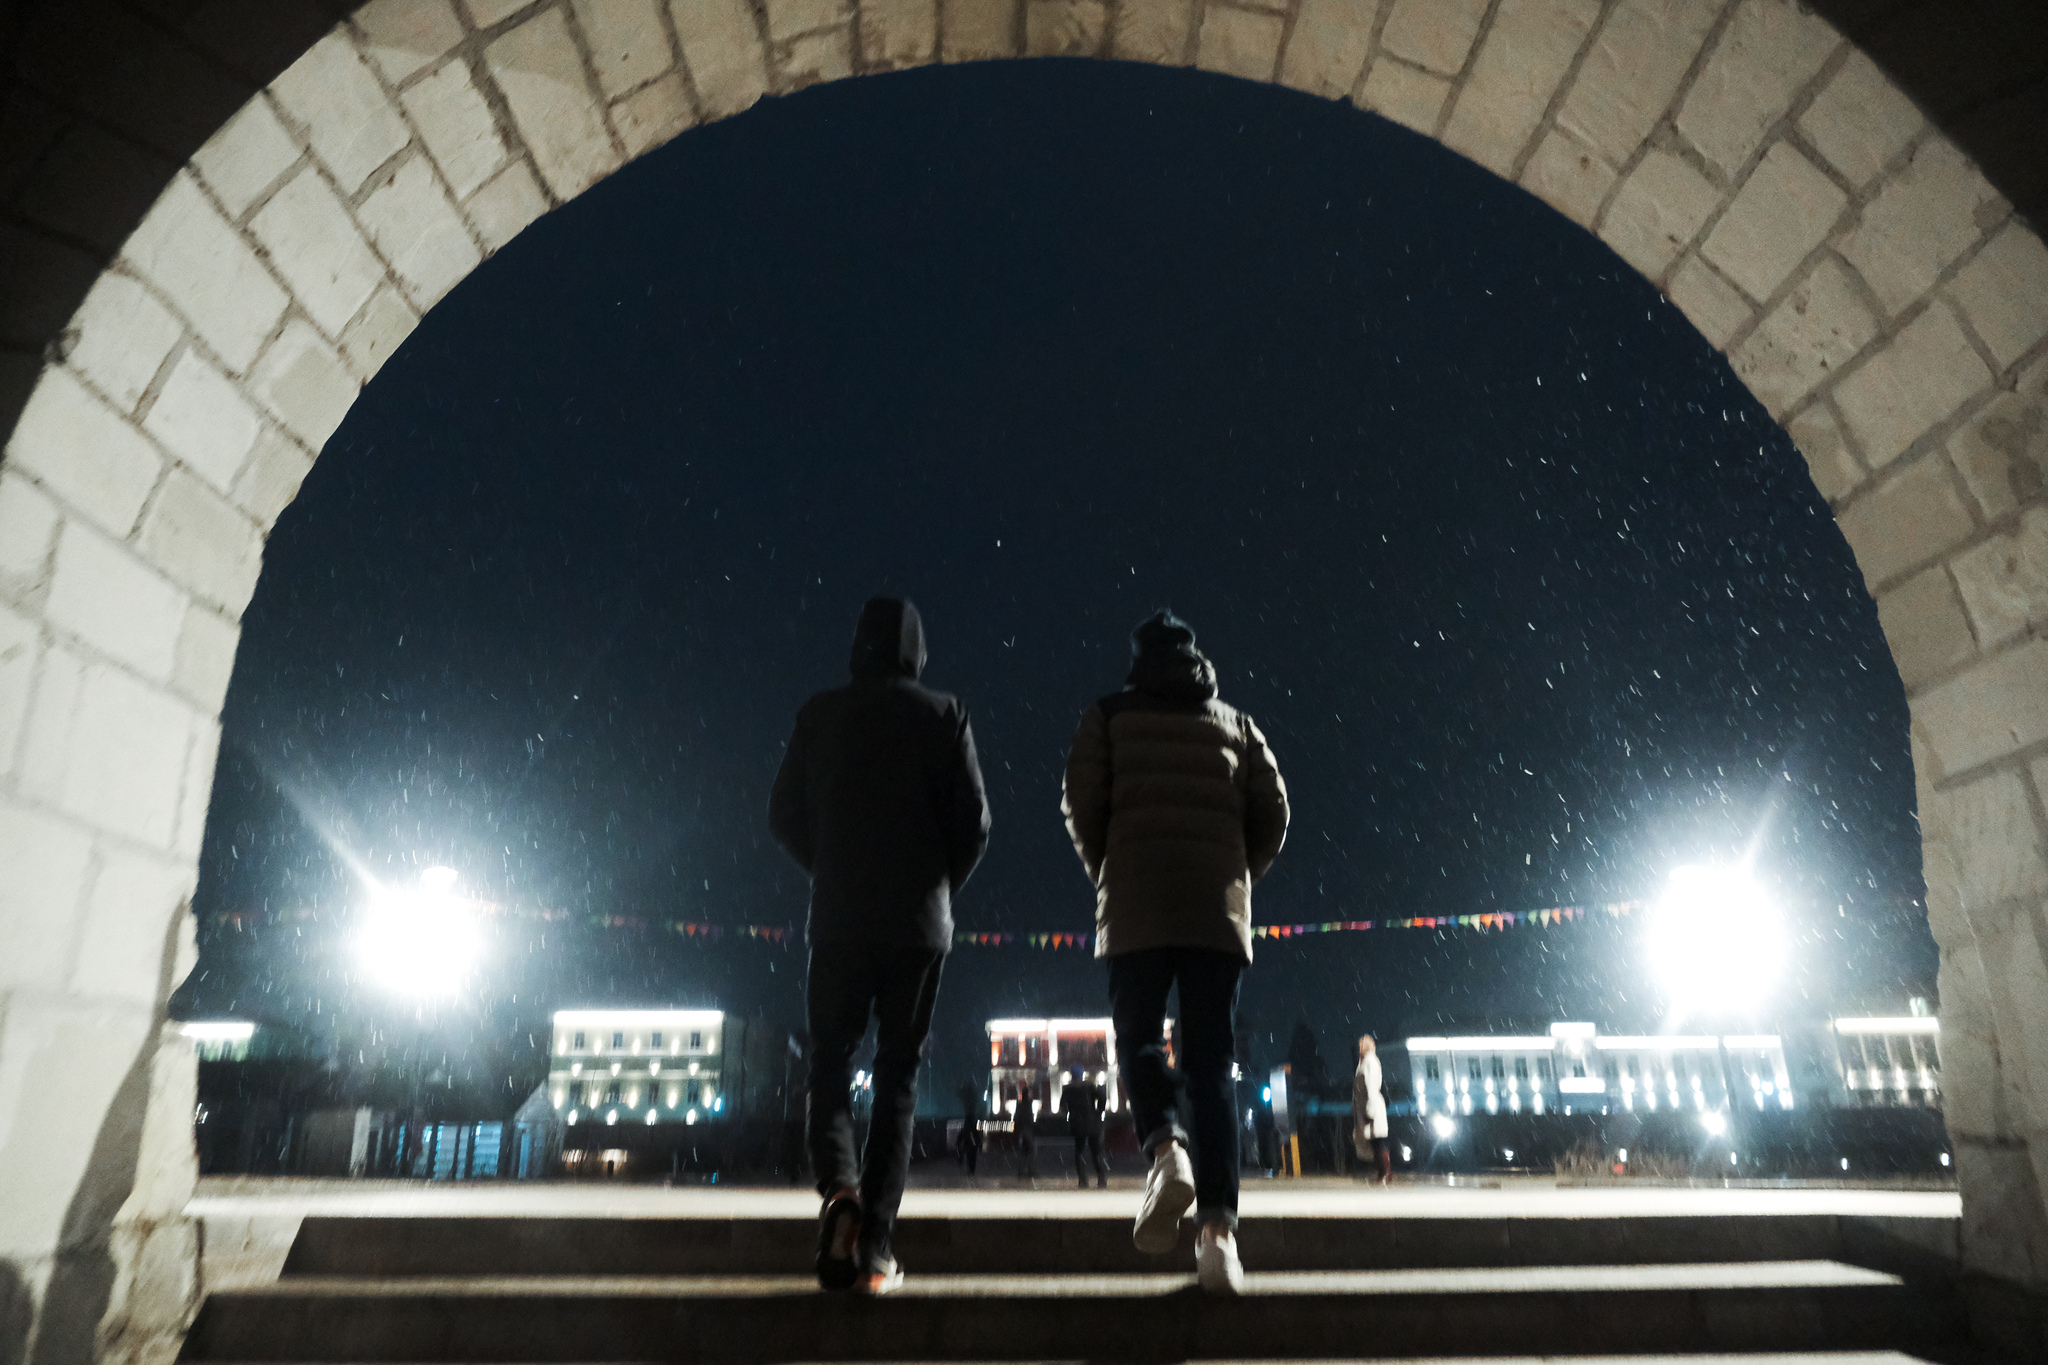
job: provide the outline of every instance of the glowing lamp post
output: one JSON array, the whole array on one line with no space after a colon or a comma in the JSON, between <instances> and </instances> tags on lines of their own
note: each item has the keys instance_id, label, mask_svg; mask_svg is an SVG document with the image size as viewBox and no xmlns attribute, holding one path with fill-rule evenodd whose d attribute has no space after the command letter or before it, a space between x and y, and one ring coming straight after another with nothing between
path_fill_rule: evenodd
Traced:
<instances>
[{"instance_id":1,"label":"glowing lamp post","mask_svg":"<svg viewBox=\"0 0 2048 1365\"><path fill-rule=\"evenodd\" d=\"M1786 966L1787 944L1781 913L1745 867L1687 866L1672 872L1664 894L1652 910L1647 937L1648 961L1672 1009L1673 1022L1688 1016L1750 1013L1765 1001Z\"/></svg>"},{"instance_id":2,"label":"glowing lamp post","mask_svg":"<svg viewBox=\"0 0 2048 1365\"><path fill-rule=\"evenodd\" d=\"M453 891L458 876L451 868L435 867L422 872L417 888L382 888L365 909L356 944L357 960L371 978L394 993L421 999L448 997L466 985L480 954L480 937L473 915Z\"/></svg>"}]
</instances>

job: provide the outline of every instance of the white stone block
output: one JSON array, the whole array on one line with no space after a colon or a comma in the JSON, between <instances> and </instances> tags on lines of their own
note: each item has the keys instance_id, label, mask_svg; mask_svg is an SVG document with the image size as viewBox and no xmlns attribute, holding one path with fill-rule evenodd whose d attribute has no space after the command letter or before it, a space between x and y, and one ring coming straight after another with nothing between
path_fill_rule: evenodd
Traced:
<instances>
[{"instance_id":1,"label":"white stone block","mask_svg":"<svg viewBox=\"0 0 2048 1365\"><path fill-rule=\"evenodd\" d=\"M1621 0L1598 33L1560 110L1557 122L1615 164L1627 162L1665 113L1716 16L1716 8L1689 0Z\"/></svg>"},{"instance_id":2,"label":"white stone block","mask_svg":"<svg viewBox=\"0 0 2048 1365\"><path fill-rule=\"evenodd\" d=\"M1672 273L1667 289L1670 298L1716 350L1724 350L1731 338L1754 317L1754 307L1739 290L1719 275L1695 254L1689 252Z\"/></svg>"},{"instance_id":3,"label":"white stone block","mask_svg":"<svg viewBox=\"0 0 2048 1365\"><path fill-rule=\"evenodd\" d=\"M619 167L623 162L611 142L600 108L586 79L582 59L569 38L566 22L559 10L545 10L493 41L485 52L486 65L496 86L503 92L519 130L544 180L558 200L569 200Z\"/></svg>"},{"instance_id":4,"label":"white stone block","mask_svg":"<svg viewBox=\"0 0 2048 1365\"><path fill-rule=\"evenodd\" d=\"M259 96L249 101L193 154L192 165L230 217L237 219L306 154L285 129L267 100Z\"/></svg>"},{"instance_id":5,"label":"white stone block","mask_svg":"<svg viewBox=\"0 0 2048 1365\"><path fill-rule=\"evenodd\" d=\"M352 196L370 174L409 143L410 135L403 121L344 31L331 31L274 80L270 89L286 113L303 127L314 152L333 175L343 194Z\"/></svg>"},{"instance_id":6,"label":"white stone block","mask_svg":"<svg viewBox=\"0 0 2048 1365\"><path fill-rule=\"evenodd\" d=\"M7 1203L0 1217L0 1255L23 1265L45 1262L64 1234L74 1201L97 1192L82 1188L115 1097L153 1031L153 1011L111 1004L87 1006L56 998L53 990L33 996L18 994L10 1001L0 1039L0 1160L10 1172Z\"/></svg>"},{"instance_id":7,"label":"white stone block","mask_svg":"<svg viewBox=\"0 0 2048 1365\"><path fill-rule=\"evenodd\" d=\"M843 23L849 17L850 0L765 0L768 37L771 42L781 43L815 30Z\"/></svg>"},{"instance_id":8,"label":"white stone block","mask_svg":"<svg viewBox=\"0 0 2048 1365\"><path fill-rule=\"evenodd\" d=\"M127 535L164 464L150 441L86 390L70 372L49 368L30 397L5 448L6 465L36 478L51 492L117 536Z\"/></svg>"},{"instance_id":9,"label":"white stone block","mask_svg":"<svg viewBox=\"0 0 2048 1365\"><path fill-rule=\"evenodd\" d=\"M1555 128L1544 137L1522 173L1519 184L1580 226L1590 227L1617 178L1617 172L1598 155L1567 132Z\"/></svg>"},{"instance_id":10,"label":"white stone block","mask_svg":"<svg viewBox=\"0 0 2048 1365\"><path fill-rule=\"evenodd\" d=\"M853 73L853 37L850 24L801 35L778 47L775 54L777 93L786 93L815 84L841 79Z\"/></svg>"},{"instance_id":11,"label":"white stone block","mask_svg":"<svg viewBox=\"0 0 2048 1365\"><path fill-rule=\"evenodd\" d=\"M2048 738L2048 651L2048 639L2037 639L1994 656L1913 700L1913 710L1944 773L1958 775Z\"/></svg>"},{"instance_id":12,"label":"white stone block","mask_svg":"<svg viewBox=\"0 0 2048 1365\"><path fill-rule=\"evenodd\" d=\"M1837 521L1873 593L1908 569L1937 558L1968 538L1976 529L1949 463L1936 452L1877 484L1838 514Z\"/></svg>"},{"instance_id":13,"label":"white stone block","mask_svg":"<svg viewBox=\"0 0 2048 1365\"><path fill-rule=\"evenodd\" d=\"M1927 138L1914 152L1911 162L1881 186L1877 198L1864 210L1859 223L1839 244L1840 253L1858 270L1889 313L1896 314L1920 298L1950 264L1980 240L1979 218L1988 212L2003 212L2003 201L1955 146L1938 135Z\"/></svg>"},{"instance_id":14,"label":"white stone block","mask_svg":"<svg viewBox=\"0 0 2048 1365\"><path fill-rule=\"evenodd\" d=\"M124 663L151 679L169 679L174 665L177 634L183 618L186 597L151 564L92 529L74 521L65 525L59 538L46 617L51 626Z\"/></svg>"},{"instance_id":15,"label":"white stone block","mask_svg":"<svg viewBox=\"0 0 2048 1365\"><path fill-rule=\"evenodd\" d=\"M1379 37L1382 50L1406 61L1445 76L1453 76L1462 70L1485 15L1489 0L1395 0Z\"/></svg>"},{"instance_id":16,"label":"white stone block","mask_svg":"<svg viewBox=\"0 0 2048 1365\"><path fill-rule=\"evenodd\" d=\"M144 426L167 450L222 490L230 488L260 430L261 421L233 384L194 350L187 350L177 361L145 419Z\"/></svg>"},{"instance_id":17,"label":"white stone block","mask_svg":"<svg viewBox=\"0 0 2048 1365\"><path fill-rule=\"evenodd\" d=\"M1869 184L1912 140L1925 124L1916 107L1862 51L1853 51L1797 122L1802 135L1850 182L1859 186Z\"/></svg>"},{"instance_id":18,"label":"white stone block","mask_svg":"<svg viewBox=\"0 0 2048 1365\"><path fill-rule=\"evenodd\" d=\"M1964 266L1950 286L1952 294L2000 367L2010 367L2048 333L2048 252L2038 236L2019 219L2011 220L1974 259Z\"/></svg>"},{"instance_id":19,"label":"white stone block","mask_svg":"<svg viewBox=\"0 0 2048 1365\"><path fill-rule=\"evenodd\" d=\"M319 174L309 166L280 189L250 221L250 229L267 249L272 264L286 280L300 304L324 332L337 335L383 280L385 269L363 239L349 213Z\"/></svg>"},{"instance_id":20,"label":"white stone block","mask_svg":"<svg viewBox=\"0 0 2048 1365\"><path fill-rule=\"evenodd\" d=\"M1743 0L1684 99L1675 123L1679 132L1725 175L1733 176L1760 145L1771 126L1788 111L1801 89L1822 67L1841 41L1827 23L1793 0Z\"/></svg>"},{"instance_id":21,"label":"white stone block","mask_svg":"<svg viewBox=\"0 0 2048 1365\"><path fill-rule=\"evenodd\" d=\"M487 29L492 27L531 5L534 0L464 0L465 7L469 13L473 24L479 29Z\"/></svg>"},{"instance_id":22,"label":"white stone block","mask_svg":"<svg viewBox=\"0 0 2048 1365\"><path fill-rule=\"evenodd\" d=\"M178 173L125 244L121 254L135 272L154 283L186 317L232 372L244 371L285 311L289 299L246 243L204 197L188 173Z\"/></svg>"},{"instance_id":23,"label":"white stone block","mask_svg":"<svg viewBox=\"0 0 2048 1365\"><path fill-rule=\"evenodd\" d=\"M285 427L314 450L319 449L345 416L361 387L331 347L306 323L294 320L287 327L258 364L250 383L255 395Z\"/></svg>"},{"instance_id":24,"label":"white stone block","mask_svg":"<svg viewBox=\"0 0 2048 1365\"><path fill-rule=\"evenodd\" d=\"M402 103L419 128L421 136L457 196L466 198L489 180L504 164L509 153L488 104L475 86L467 64L458 60L448 62L402 94Z\"/></svg>"},{"instance_id":25,"label":"white stone block","mask_svg":"<svg viewBox=\"0 0 2048 1365\"><path fill-rule=\"evenodd\" d=\"M1402 63L1382 57L1374 62L1360 88L1356 101L1361 107L1389 119L1425 136L1432 135L1451 92L1451 82Z\"/></svg>"},{"instance_id":26,"label":"white stone block","mask_svg":"<svg viewBox=\"0 0 2048 1365\"><path fill-rule=\"evenodd\" d=\"M611 110L612 123L630 158L636 158L664 144L690 127L695 119L681 74L671 74L651 83L614 104Z\"/></svg>"},{"instance_id":27,"label":"white stone block","mask_svg":"<svg viewBox=\"0 0 2048 1365\"><path fill-rule=\"evenodd\" d=\"M419 317L400 289L388 284L375 294L340 337L338 345L341 355L353 374L364 383L376 375L418 324Z\"/></svg>"},{"instance_id":28,"label":"white stone block","mask_svg":"<svg viewBox=\"0 0 2048 1365\"><path fill-rule=\"evenodd\" d=\"M189 603L178 639L172 685L206 716L218 713L224 701L240 639L236 621L201 604Z\"/></svg>"},{"instance_id":29,"label":"white stone block","mask_svg":"<svg viewBox=\"0 0 2048 1365\"><path fill-rule=\"evenodd\" d=\"M188 862L134 849L110 848L103 850L86 901L79 942L86 950L76 954L67 988L78 997L115 996L144 1007L155 1005L174 916L188 912L196 872Z\"/></svg>"},{"instance_id":30,"label":"white stone block","mask_svg":"<svg viewBox=\"0 0 2048 1365\"><path fill-rule=\"evenodd\" d=\"M60 809L88 823L154 847L169 849L175 831L179 802L196 716L184 703L114 667L89 663L58 682L69 683L69 695L52 696L46 710L53 664L71 664L60 650L46 654L45 673L32 714L24 784L53 800Z\"/></svg>"},{"instance_id":31,"label":"white stone block","mask_svg":"<svg viewBox=\"0 0 2048 1365\"><path fill-rule=\"evenodd\" d=\"M1991 384L1992 376L1946 306L1936 302L1836 386L1833 398L1871 466L1880 468L1910 448L1925 433L1951 415L1963 402Z\"/></svg>"},{"instance_id":32,"label":"white stone block","mask_svg":"<svg viewBox=\"0 0 2048 1365\"><path fill-rule=\"evenodd\" d=\"M173 470L144 522L141 540L142 552L174 582L238 619L253 592L260 571L263 541L259 527L213 488L185 471ZM180 603L179 621L172 626L173 651L184 614Z\"/></svg>"},{"instance_id":33,"label":"white stone block","mask_svg":"<svg viewBox=\"0 0 2048 1365\"><path fill-rule=\"evenodd\" d=\"M741 0L670 0L669 10L704 117L714 119L740 112L756 103L767 91L766 57L752 12Z\"/></svg>"},{"instance_id":34,"label":"white stone block","mask_svg":"<svg viewBox=\"0 0 2048 1365\"><path fill-rule=\"evenodd\" d=\"M362 47L390 83L397 86L450 52L461 42L465 32L450 0L369 0L350 17L362 36Z\"/></svg>"},{"instance_id":35,"label":"white stone block","mask_svg":"<svg viewBox=\"0 0 2048 1365\"><path fill-rule=\"evenodd\" d=\"M1345 98L1354 90L1363 72L1373 29L1383 0L1302 0L1281 62L1280 81L1288 86L1327 98Z\"/></svg>"},{"instance_id":36,"label":"white stone block","mask_svg":"<svg viewBox=\"0 0 2048 1365\"><path fill-rule=\"evenodd\" d=\"M281 433L271 430L260 437L232 492L235 503L261 527L268 530L294 498L311 466L310 458Z\"/></svg>"},{"instance_id":37,"label":"white stone block","mask_svg":"<svg viewBox=\"0 0 2048 1365\"><path fill-rule=\"evenodd\" d=\"M201 850L207 813L209 807L221 731L219 721L211 717L195 718L193 742L187 760L179 803L173 851L196 863Z\"/></svg>"},{"instance_id":38,"label":"white stone block","mask_svg":"<svg viewBox=\"0 0 2048 1365\"><path fill-rule=\"evenodd\" d=\"M1112 54L1119 59L1168 66L1183 66L1189 63L1194 21L1194 0L1123 0L1111 36Z\"/></svg>"},{"instance_id":39,"label":"white stone block","mask_svg":"<svg viewBox=\"0 0 2048 1365\"><path fill-rule=\"evenodd\" d=\"M138 281L118 274L101 274L65 331L68 342L64 362L104 393L121 413L130 414L184 333L184 324L148 294Z\"/></svg>"},{"instance_id":40,"label":"white stone block","mask_svg":"<svg viewBox=\"0 0 2048 1365\"><path fill-rule=\"evenodd\" d=\"M613 100L665 74L676 65L657 0L574 0L574 14L589 44L594 71L605 94Z\"/></svg>"},{"instance_id":41,"label":"white stone block","mask_svg":"<svg viewBox=\"0 0 2048 1365\"><path fill-rule=\"evenodd\" d=\"M1501 175L1508 176L1540 124L1552 98L1600 15L1597 0L1502 0L1471 70L1457 98L1442 135L1445 144Z\"/></svg>"},{"instance_id":42,"label":"white stone block","mask_svg":"<svg viewBox=\"0 0 2048 1365\"><path fill-rule=\"evenodd\" d=\"M1731 358L1734 371L1774 415L1783 415L1876 337L1879 326L1841 263L1825 256L1801 283L1782 299Z\"/></svg>"},{"instance_id":43,"label":"white stone block","mask_svg":"<svg viewBox=\"0 0 2048 1365\"><path fill-rule=\"evenodd\" d=\"M21 592L45 582L51 567L50 558L62 517L56 504L15 468L0 468L0 586L10 585Z\"/></svg>"},{"instance_id":44,"label":"white stone block","mask_svg":"<svg viewBox=\"0 0 2048 1365\"><path fill-rule=\"evenodd\" d=\"M385 175L358 209L359 218L404 285L413 304L424 313L481 263L481 256L463 220L436 177L429 159L416 155Z\"/></svg>"},{"instance_id":45,"label":"white stone block","mask_svg":"<svg viewBox=\"0 0 2048 1365\"><path fill-rule=\"evenodd\" d=\"M488 249L493 252L503 248L528 225L548 210L549 203L524 161L515 161L465 203L465 213Z\"/></svg>"},{"instance_id":46,"label":"white stone block","mask_svg":"<svg viewBox=\"0 0 2048 1365\"><path fill-rule=\"evenodd\" d=\"M1909 690L1967 663L1977 653L1971 631L1948 573L1937 565L1906 580L1878 600L1879 620L1903 681Z\"/></svg>"},{"instance_id":47,"label":"white stone block","mask_svg":"<svg viewBox=\"0 0 2048 1365\"><path fill-rule=\"evenodd\" d=\"M1599 235L1627 262L1654 282L1685 249L1721 201L1720 191L1695 169L1677 156L1654 150L1646 154L1618 192L1599 226Z\"/></svg>"},{"instance_id":48,"label":"white stone block","mask_svg":"<svg viewBox=\"0 0 2048 1365\"><path fill-rule=\"evenodd\" d=\"M880 71L903 69L931 62L937 43L937 0L860 0L855 31L863 69Z\"/></svg>"},{"instance_id":49,"label":"white stone block","mask_svg":"<svg viewBox=\"0 0 2048 1365\"><path fill-rule=\"evenodd\" d=\"M1951 438L1951 455L1986 517L1997 521L2048 490L2048 358L2020 376L2013 391L1999 394Z\"/></svg>"},{"instance_id":50,"label":"white stone block","mask_svg":"<svg viewBox=\"0 0 2048 1365\"><path fill-rule=\"evenodd\" d=\"M1786 424L1787 431L1805 461L1816 488L1830 504L1837 503L1870 477L1853 452L1830 407L1824 403L1810 406Z\"/></svg>"},{"instance_id":51,"label":"white stone block","mask_svg":"<svg viewBox=\"0 0 2048 1365\"><path fill-rule=\"evenodd\" d=\"M2048 621L2048 511L2038 506L2028 509L2014 531L1967 550L1952 560L1951 568L1984 647L1993 648L2019 636L2030 627Z\"/></svg>"},{"instance_id":52,"label":"white stone block","mask_svg":"<svg viewBox=\"0 0 2048 1365\"><path fill-rule=\"evenodd\" d=\"M0 605L0 778L11 776L15 768L41 651L40 631L36 621Z\"/></svg>"},{"instance_id":53,"label":"white stone block","mask_svg":"<svg viewBox=\"0 0 2048 1365\"><path fill-rule=\"evenodd\" d=\"M1779 142L1767 152L1702 245L1702 256L1759 303L1768 299L1833 228L1847 204L1847 196L1823 173L1787 143Z\"/></svg>"},{"instance_id":54,"label":"white stone block","mask_svg":"<svg viewBox=\"0 0 2048 1365\"><path fill-rule=\"evenodd\" d=\"M1264 83L1273 80L1285 21L1282 16L1212 4L1205 12L1197 48L1197 65L1202 69Z\"/></svg>"},{"instance_id":55,"label":"white stone block","mask_svg":"<svg viewBox=\"0 0 2048 1365\"><path fill-rule=\"evenodd\" d=\"M1007 58L1018 55L1017 34L1020 0L941 0L943 18L941 26L942 59L948 63Z\"/></svg>"},{"instance_id":56,"label":"white stone block","mask_svg":"<svg viewBox=\"0 0 2048 1365\"><path fill-rule=\"evenodd\" d=\"M0 866L8 870L0 880L0 925L6 933L7 951L0 954L0 991L24 988L48 990L68 975L72 944L91 866L92 840L86 832L66 821L0 800Z\"/></svg>"},{"instance_id":57,"label":"white stone block","mask_svg":"<svg viewBox=\"0 0 2048 1365\"><path fill-rule=\"evenodd\" d=\"M1107 9L1099 0L1030 0L1026 10L1026 56L1095 56L1100 53L1107 24Z\"/></svg>"}]
</instances>

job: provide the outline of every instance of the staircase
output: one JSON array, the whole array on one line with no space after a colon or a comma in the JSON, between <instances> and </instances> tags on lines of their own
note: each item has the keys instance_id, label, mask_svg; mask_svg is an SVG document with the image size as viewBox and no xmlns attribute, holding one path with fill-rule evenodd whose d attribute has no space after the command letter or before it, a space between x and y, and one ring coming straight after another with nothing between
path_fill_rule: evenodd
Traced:
<instances>
[{"instance_id":1,"label":"staircase","mask_svg":"<svg viewBox=\"0 0 2048 1365\"><path fill-rule=\"evenodd\" d=\"M1174 1256L1150 1259L1132 1250L1125 1217L907 1217L895 1245L910 1275L901 1294L873 1301L820 1293L807 1273L815 1225L792 1217L306 1217L275 1283L211 1294L186 1342L188 1361L378 1362L1227 1360L1899 1351L1937 1362L1976 1362L1938 1265L1915 1249L1910 1220L1814 1215L1736 1217L1247 1217L1239 1230L1249 1289L1239 1301L1208 1300L1192 1287L1192 1229Z\"/></svg>"}]
</instances>

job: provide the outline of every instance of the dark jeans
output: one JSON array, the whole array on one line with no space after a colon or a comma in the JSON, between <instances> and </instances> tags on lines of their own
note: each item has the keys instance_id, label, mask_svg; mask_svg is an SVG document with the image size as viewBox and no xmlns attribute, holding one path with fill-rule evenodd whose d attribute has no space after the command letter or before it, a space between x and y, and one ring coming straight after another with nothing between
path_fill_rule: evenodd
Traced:
<instances>
[{"instance_id":1,"label":"dark jeans","mask_svg":"<svg viewBox=\"0 0 2048 1365\"><path fill-rule=\"evenodd\" d=\"M807 1140L820 1194L857 1186L863 1204L859 1256L863 1266L879 1266L890 1259L890 1238L906 1181L916 1101L916 1076L921 1048L929 1029L944 959L943 953L920 949L896 949L863 944L827 943L812 946L807 997L812 1048L807 1101ZM872 1119L863 1158L857 1167L851 1109L852 1058L866 1030L871 1011L878 1024L878 1046L874 1062Z\"/></svg>"},{"instance_id":2,"label":"dark jeans","mask_svg":"<svg viewBox=\"0 0 2048 1365\"><path fill-rule=\"evenodd\" d=\"M1090 1159L1100 1184L1106 1184L1108 1170L1105 1156L1102 1133L1098 1130L1091 1132L1076 1132L1074 1136L1075 1175L1082 1186L1086 1186Z\"/></svg>"},{"instance_id":3,"label":"dark jeans","mask_svg":"<svg viewBox=\"0 0 2048 1365\"><path fill-rule=\"evenodd\" d=\"M1118 1059L1144 1150L1150 1155L1159 1144L1172 1138L1191 1148L1196 1181L1198 1221L1235 1227L1238 1198L1238 1138L1235 1085L1231 1074L1235 1056L1234 1015L1244 961L1232 954L1203 949L1164 946L1109 957L1110 996ZM1179 988L1178 1077L1168 1063L1162 1038L1168 994L1176 982ZM1184 1083L1191 1124L1184 1128L1176 1116L1176 1081Z\"/></svg>"}]
</instances>

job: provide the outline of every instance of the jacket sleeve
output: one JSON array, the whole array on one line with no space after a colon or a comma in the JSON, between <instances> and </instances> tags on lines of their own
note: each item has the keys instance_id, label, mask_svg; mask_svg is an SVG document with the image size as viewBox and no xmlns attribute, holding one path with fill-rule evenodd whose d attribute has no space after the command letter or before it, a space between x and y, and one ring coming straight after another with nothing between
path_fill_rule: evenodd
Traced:
<instances>
[{"instance_id":1,"label":"jacket sleeve","mask_svg":"<svg viewBox=\"0 0 2048 1365\"><path fill-rule=\"evenodd\" d=\"M806 777L808 744L804 716L800 712L772 789L768 812L770 828L777 841L808 874L813 870L815 853L814 832L811 827Z\"/></svg>"},{"instance_id":2,"label":"jacket sleeve","mask_svg":"<svg viewBox=\"0 0 2048 1365\"><path fill-rule=\"evenodd\" d=\"M948 847L948 870L952 891L957 892L970 876L986 851L993 822L969 719L964 706L959 711L958 730L954 741L945 815Z\"/></svg>"},{"instance_id":3,"label":"jacket sleeve","mask_svg":"<svg viewBox=\"0 0 2048 1365\"><path fill-rule=\"evenodd\" d=\"M1245 841L1248 870L1254 882L1263 877L1277 857L1283 845L1290 817L1286 786L1264 736L1250 717L1244 718L1248 752L1246 757L1247 785L1245 812Z\"/></svg>"},{"instance_id":4,"label":"jacket sleeve","mask_svg":"<svg viewBox=\"0 0 2048 1365\"><path fill-rule=\"evenodd\" d=\"M1108 722L1100 705L1092 705L1085 713L1077 730L1064 775L1062 809L1069 836L1089 878L1099 885L1110 820L1112 779Z\"/></svg>"}]
</instances>

